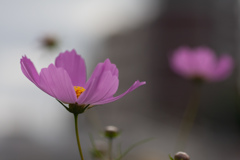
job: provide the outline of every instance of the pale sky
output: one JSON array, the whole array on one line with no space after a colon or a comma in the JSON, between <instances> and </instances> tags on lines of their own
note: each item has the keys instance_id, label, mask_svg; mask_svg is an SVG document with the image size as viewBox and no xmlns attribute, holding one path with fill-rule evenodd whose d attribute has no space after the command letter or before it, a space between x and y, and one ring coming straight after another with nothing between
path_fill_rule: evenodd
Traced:
<instances>
[{"instance_id":1,"label":"pale sky","mask_svg":"<svg viewBox=\"0 0 240 160\"><path fill-rule=\"evenodd\" d=\"M0 96L1 100L0 115L0 138L4 138L9 134L13 132L34 135L39 138L45 139L48 132L53 132L60 133L64 128L66 122L63 117L67 117L67 113L63 112L62 106L56 107L57 103L55 99L47 95L31 83L22 73L20 67L20 59L22 55L27 55L34 63L39 72L42 67L46 67L53 62L58 53L67 50L75 49L84 57L87 62L87 67L91 65L91 68L97 64L91 64L90 59L93 53L89 53L91 49L98 45L108 36L128 29L136 27L149 21L154 18L157 11L155 7L157 0L88 0L50 0L0 0L0 52L1 56L0 63L0 71L1 75L0 84ZM47 50L45 50L40 47L38 39L49 33L56 34L61 40L61 47L52 52L58 52L51 54L46 54ZM60 124L56 126L56 122Z\"/></svg>"}]
</instances>

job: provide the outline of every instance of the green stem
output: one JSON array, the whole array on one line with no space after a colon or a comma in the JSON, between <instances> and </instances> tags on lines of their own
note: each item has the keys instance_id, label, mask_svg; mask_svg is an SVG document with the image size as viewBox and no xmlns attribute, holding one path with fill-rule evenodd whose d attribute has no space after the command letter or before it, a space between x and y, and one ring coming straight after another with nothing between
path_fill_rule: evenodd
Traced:
<instances>
[{"instance_id":1,"label":"green stem","mask_svg":"<svg viewBox=\"0 0 240 160\"><path fill-rule=\"evenodd\" d=\"M151 140L153 140L153 138L147 138L149 139L145 139L136 143L135 143L129 147L126 151L123 152L125 153L121 153L120 151L120 155L117 159L116 157L116 160L120 160L125 156L133 149L138 146Z\"/></svg>"},{"instance_id":2,"label":"green stem","mask_svg":"<svg viewBox=\"0 0 240 160\"><path fill-rule=\"evenodd\" d=\"M113 139L111 138L109 138L109 160L112 160L112 147Z\"/></svg>"},{"instance_id":3,"label":"green stem","mask_svg":"<svg viewBox=\"0 0 240 160\"><path fill-rule=\"evenodd\" d=\"M74 114L75 123L75 127L77 142L79 151L81 159L82 160L84 160L81 147L79 138L78 127L78 121L77 123L78 119L78 114Z\"/></svg>"},{"instance_id":4,"label":"green stem","mask_svg":"<svg viewBox=\"0 0 240 160\"><path fill-rule=\"evenodd\" d=\"M199 84L194 84L194 89L188 105L185 111L184 115L180 128L180 130L177 141L176 151L183 150L184 150L186 146L186 142L190 133L191 129L193 125L197 114L199 103L200 93L201 85Z\"/></svg>"}]
</instances>

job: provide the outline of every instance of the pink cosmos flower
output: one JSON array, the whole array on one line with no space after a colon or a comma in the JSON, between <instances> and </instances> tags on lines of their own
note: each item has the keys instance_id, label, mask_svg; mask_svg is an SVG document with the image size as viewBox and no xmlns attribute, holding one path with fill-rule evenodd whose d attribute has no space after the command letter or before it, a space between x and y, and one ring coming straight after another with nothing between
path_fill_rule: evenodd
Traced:
<instances>
[{"instance_id":1,"label":"pink cosmos flower","mask_svg":"<svg viewBox=\"0 0 240 160\"><path fill-rule=\"evenodd\" d=\"M231 73L233 69L233 59L228 55L221 55L218 60L214 52L210 49L206 47L200 47L193 49L191 49L187 47L182 47L178 49L174 52L174 53L170 59L170 65L173 70L178 74L186 78L193 79L199 79L199 78L206 81L217 81L222 80L228 77Z\"/></svg>"},{"instance_id":2,"label":"pink cosmos flower","mask_svg":"<svg viewBox=\"0 0 240 160\"><path fill-rule=\"evenodd\" d=\"M75 50L63 52L57 57L55 61L55 65L51 64L46 68L42 68L39 75L37 71L30 59L25 56L23 56L20 62L23 74L39 88L51 96L64 103L69 104L69 109L72 106L78 107L82 107L86 109L88 106L99 105L112 102L117 100L121 98L128 93L134 90L140 86L145 84L145 82L136 81L129 89L120 95L113 97L117 90L119 85L118 72L116 65L111 63L109 59L106 59L105 62L98 64L95 69L88 81L86 81L86 68L84 59L82 59L80 55L77 54Z\"/></svg>"}]
</instances>

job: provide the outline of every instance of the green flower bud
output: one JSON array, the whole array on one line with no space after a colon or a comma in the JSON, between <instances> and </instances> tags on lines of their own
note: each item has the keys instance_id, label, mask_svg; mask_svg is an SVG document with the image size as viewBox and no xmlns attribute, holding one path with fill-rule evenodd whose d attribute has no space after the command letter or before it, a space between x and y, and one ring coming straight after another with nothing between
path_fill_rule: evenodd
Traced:
<instances>
[{"instance_id":1,"label":"green flower bud","mask_svg":"<svg viewBox=\"0 0 240 160\"><path fill-rule=\"evenodd\" d=\"M113 126L107 126L105 129L105 137L112 139L117 137L119 135L119 131L117 127Z\"/></svg>"}]
</instances>

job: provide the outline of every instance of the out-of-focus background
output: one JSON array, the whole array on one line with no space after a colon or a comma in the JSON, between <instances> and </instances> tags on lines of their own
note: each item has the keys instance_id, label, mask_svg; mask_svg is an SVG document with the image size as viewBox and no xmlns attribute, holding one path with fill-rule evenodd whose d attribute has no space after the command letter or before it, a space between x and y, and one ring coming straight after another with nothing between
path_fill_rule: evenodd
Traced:
<instances>
[{"instance_id":1,"label":"out-of-focus background","mask_svg":"<svg viewBox=\"0 0 240 160\"><path fill-rule=\"evenodd\" d=\"M175 74L169 67L168 58L172 51L183 45L192 47L207 46L213 49L218 54L227 53L234 57L235 67L232 75L224 81L208 83L203 86L199 109L185 149L193 160L234 159L240 159L240 110L238 90L238 81L239 44L239 2L235 0L222 1L216 0L183 0L179 1L161 0L64 0L10 0L6 1L0 0L0 91L0 160L14 160L39 159L52 160L80 159L75 138L73 115L69 113L53 98L49 96L36 87L22 74L19 63L21 56L26 55L33 61L38 71L49 64L54 62L56 56L60 53L74 48L86 61L88 75L90 75L97 64L108 58L117 65L119 72L120 85L117 95L128 89L135 80L146 81L146 85L142 86L118 101L108 104L96 107L79 116L79 127L80 137L85 158L91 159L89 152L91 146L89 134L93 135L94 139L104 139L99 135L106 125L114 125L121 129L121 135L114 144L121 143L123 150L134 143L147 138L154 137L155 139L136 148L125 157L125 159L147 160L168 160L168 154L173 155L176 151L176 143L182 117L187 104L191 95L192 86L189 81Z\"/></svg>"}]
</instances>

